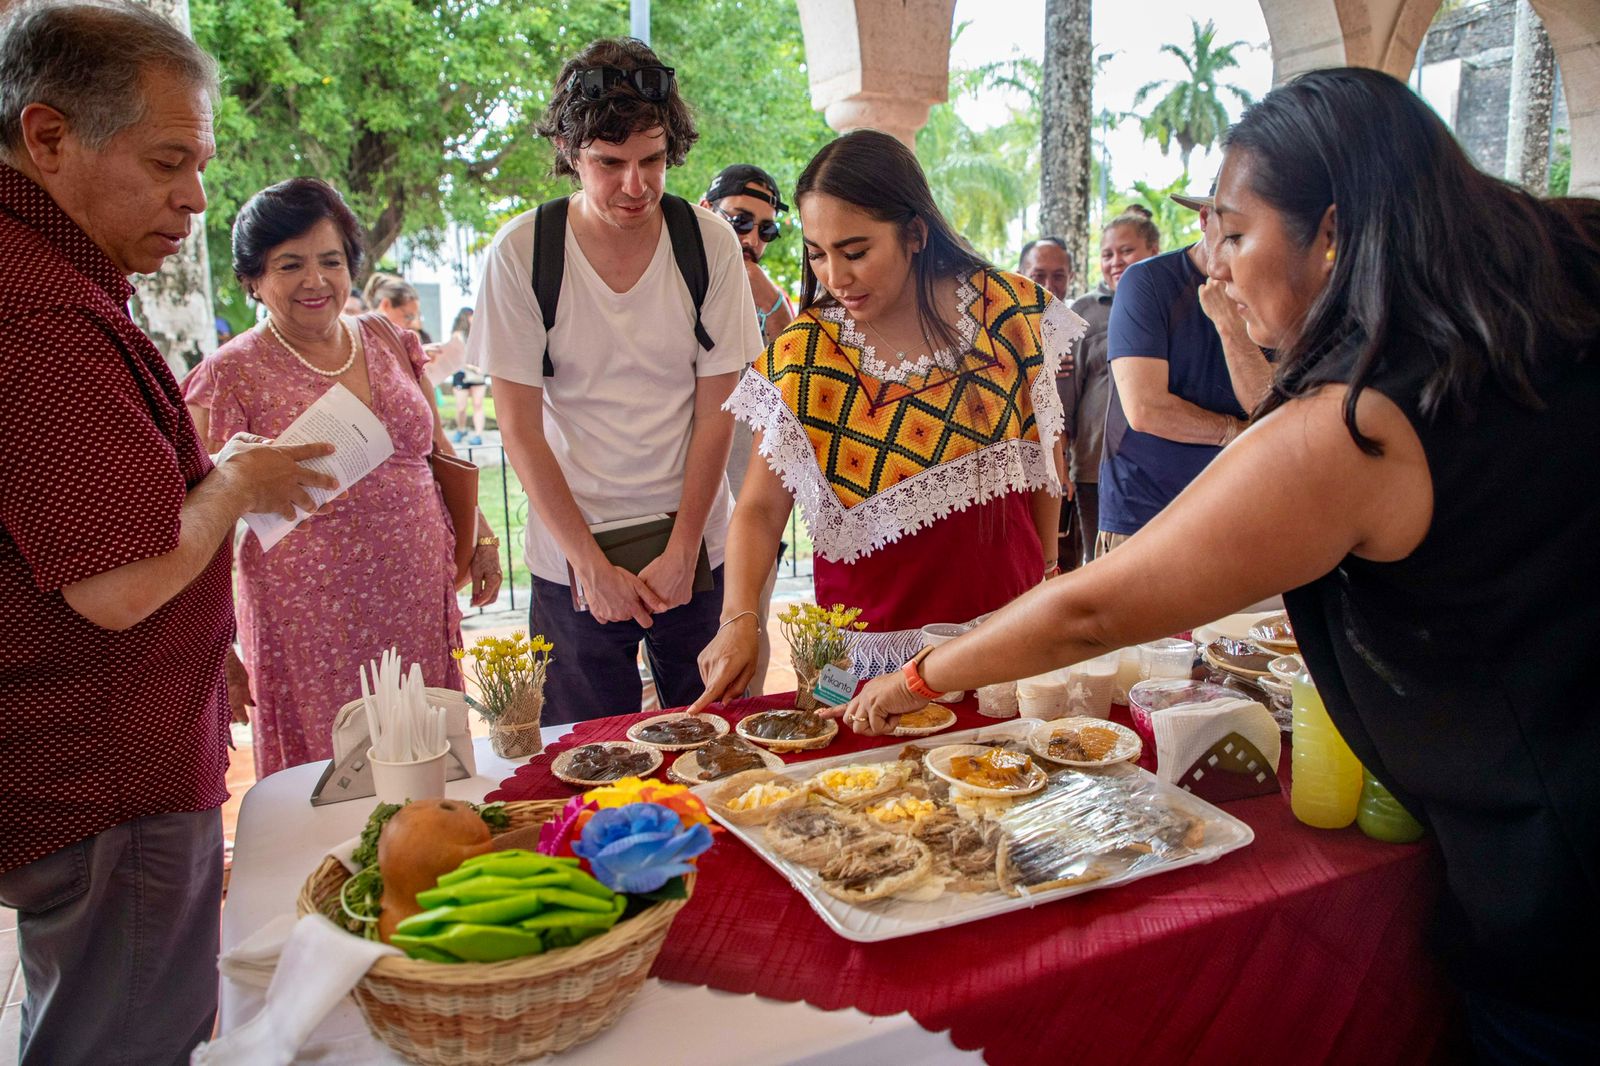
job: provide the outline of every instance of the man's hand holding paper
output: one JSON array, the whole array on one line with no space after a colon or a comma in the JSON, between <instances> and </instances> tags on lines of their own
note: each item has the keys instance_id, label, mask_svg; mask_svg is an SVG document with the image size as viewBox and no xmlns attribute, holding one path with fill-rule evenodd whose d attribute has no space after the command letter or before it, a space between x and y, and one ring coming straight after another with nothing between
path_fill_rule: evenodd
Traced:
<instances>
[{"instance_id":1,"label":"man's hand holding paper","mask_svg":"<svg viewBox=\"0 0 1600 1066\"><path fill-rule=\"evenodd\" d=\"M279 450L297 446L318 449L304 457L308 468L324 475L288 508L271 513L252 512L245 515L245 522L256 534L264 550L270 550L299 523L366 476L394 453L393 441L377 416L343 385L335 384L285 430L272 447Z\"/></svg>"}]
</instances>

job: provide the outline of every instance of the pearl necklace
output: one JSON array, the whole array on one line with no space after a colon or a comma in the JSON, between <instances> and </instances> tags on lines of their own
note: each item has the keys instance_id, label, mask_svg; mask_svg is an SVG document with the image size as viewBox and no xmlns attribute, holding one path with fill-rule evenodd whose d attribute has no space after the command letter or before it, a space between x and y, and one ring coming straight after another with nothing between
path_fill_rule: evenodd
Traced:
<instances>
[{"instance_id":1,"label":"pearl necklace","mask_svg":"<svg viewBox=\"0 0 1600 1066\"><path fill-rule=\"evenodd\" d=\"M358 350L355 333L349 323L343 317L339 320L350 346L350 355L343 365L335 370L325 370L315 365L290 344L276 326L271 315L267 315L266 325L277 341L306 368L321 376L332 378L337 378L349 370L354 364Z\"/></svg>"}]
</instances>

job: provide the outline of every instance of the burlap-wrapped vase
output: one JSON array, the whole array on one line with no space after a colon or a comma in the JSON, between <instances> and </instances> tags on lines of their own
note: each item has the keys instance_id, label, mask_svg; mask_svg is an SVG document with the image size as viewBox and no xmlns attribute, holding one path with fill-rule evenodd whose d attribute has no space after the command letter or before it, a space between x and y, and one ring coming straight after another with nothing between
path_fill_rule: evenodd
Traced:
<instances>
[{"instance_id":1,"label":"burlap-wrapped vase","mask_svg":"<svg viewBox=\"0 0 1600 1066\"><path fill-rule=\"evenodd\" d=\"M516 700L490 725L490 737L493 750L500 758L511 759L527 758L541 753L543 748L540 730L543 699L542 683L527 690Z\"/></svg>"},{"instance_id":2,"label":"burlap-wrapped vase","mask_svg":"<svg viewBox=\"0 0 1600 1066\"><path fill-rule=\"evenodd\" d=\"M813 693L823 666L802 661L797 657L792 657L792 663L797 679L797 687L795 706L801 710L816 711L821 705ZM845 656L823 665L834 665L848 671L852 664L850 657Z\"/></svg>"}]
</instances>

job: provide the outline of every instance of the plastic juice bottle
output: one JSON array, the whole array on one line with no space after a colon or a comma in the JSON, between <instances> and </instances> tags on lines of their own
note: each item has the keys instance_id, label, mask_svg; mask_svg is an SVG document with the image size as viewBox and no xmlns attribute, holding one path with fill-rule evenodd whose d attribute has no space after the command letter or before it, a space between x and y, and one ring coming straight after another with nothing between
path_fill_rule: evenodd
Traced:
<instances>
[{"instance_id":1,"label":"plastic juice bottle","mask_svg":"<svg viewBox=\"0 0 1600 1066\"><path fill-rule=\"evenodd\" d=\"M1312 827L1333 829L1346 827L1355 820L1362 789L1363 768L1333 724L1308 673L1302 673L1292 682L1293 718L1291 809L1298 820Z\"/></svg>"},{"instance_id":2,"label":"plastic juice bottle","mask_svg":"<svg viewBox=\"0 0 1600 1066\"><path fill-rule=\"evenodd\" d=\"M1380 841L1396 843L1410 843L1420 838L1425 832L1424 828L1375 777L1363 768L1364 783L1357 816L1357 824L1366 835Z\"/></svg>"}]
</instances>

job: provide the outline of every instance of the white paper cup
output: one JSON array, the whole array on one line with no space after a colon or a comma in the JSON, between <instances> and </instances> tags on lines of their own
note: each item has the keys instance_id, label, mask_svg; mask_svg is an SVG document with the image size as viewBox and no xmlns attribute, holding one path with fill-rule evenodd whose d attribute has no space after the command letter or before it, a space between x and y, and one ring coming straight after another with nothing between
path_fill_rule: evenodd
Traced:
<instances>
[{"instance_id":1,"label":"white paper cup","mask_svg":"<svg viewBox=\"0 0 1600 1066\"><path fill-rule=\"evenodd\" d=\"M1068 669L1058 669L1017 681L1018 712L1022 718L1038 720L1054 720L1068 715L1070 706L1070 678Z\"/></svg>"},{"instance_id":2,"label":"white paper cup","mask_svg":"<svg viewBox=\"0 0 1600 1066\"><path fill-rule=\"evenodd\" d=\"M1069 715L1107 719L1109 715L1120 665L1121 652L1112 652L1068 667L1067 674L1069 685Z\"/></svg>"},{"instance_id":3,"label":"white paper cup","mask_svg":"<svg viewBox=\"0 0 1600 1066\"><path fill-rule=\"evenodd\" d=\"M924 647L935 647L954 639L968 631L969 626L955 623L934 623L921 628ZM937 701L943 704L952 704L960 701L966 696L964 691L947 693Z\"/></svg>"},{"instance_id":4,"label":"white paper cup","mask_svg":"<svg viewBox=\"0 0 1600 1066\"><path fill-rule=\"evenodd\" d=\"M367 755L372 768L376 797L379 803L402 804L410 801L444 797L448 748L431 757L407 762L388 762L374 758L373 749L368 748Z\"/></svg>"}]
</instances>

